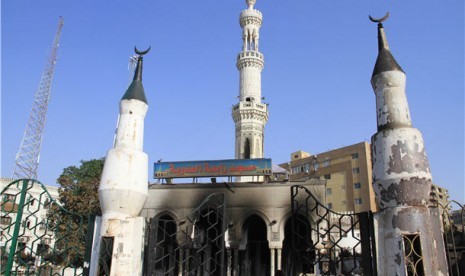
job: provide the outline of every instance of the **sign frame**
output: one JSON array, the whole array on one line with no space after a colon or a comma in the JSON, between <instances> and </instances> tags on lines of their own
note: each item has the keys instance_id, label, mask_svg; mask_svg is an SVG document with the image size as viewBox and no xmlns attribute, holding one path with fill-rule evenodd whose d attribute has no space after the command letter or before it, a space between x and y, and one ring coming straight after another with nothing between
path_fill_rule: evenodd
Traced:
<instances>
[{"instance_id":1,"label":"sign frame","mask_svg":"<svg viewBox=\"0 0 465 276\"><path fill-rule=\"evenodd\" d=\"M270 158L256 158L254 159L236 159L214 160L185 161L163 162L158 162L154 163L154 179L190 178L218 177L243 176L272 176L272 163Z\"/></svg>"}]
</instances>

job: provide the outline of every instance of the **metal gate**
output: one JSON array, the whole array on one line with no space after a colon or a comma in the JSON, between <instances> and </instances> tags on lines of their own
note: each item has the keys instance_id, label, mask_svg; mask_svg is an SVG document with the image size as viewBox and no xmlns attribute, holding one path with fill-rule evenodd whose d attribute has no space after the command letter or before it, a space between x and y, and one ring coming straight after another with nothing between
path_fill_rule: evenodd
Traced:
<instances>
[{"instance_id":1,"label":"metal gate","mask_svg":"<svg viewBox=\"0 0 465 276\"><path fill-rule=\"evenodd\" d=\"M163 216L151 219L149 228L148 243L146 250L145 271L145 275L149 276L168 275L196 275L198 276L225 275L225 234L226 230L225 223L225 198L224 194L215 193L209 196L187 217L179 220L175 220L168 215Z\"/></svg>"},{"instance_id":2,"label":"metal gate","mask_svg":"<svg viewBox=\"0 0 465 276\"><path fill-rule=\"evenodd\" d=\"M27 179L21 179L8 184L1 192L1 241L0 245L1 265L1 275L84 275L83 263L89 260L89 256L85 254L86 229L83 217L71 213L61 207L50 194L44 185L35 180ZM62 215L66 215L73 222L61 223Z\"/></svg>"},{"instance_id":3,"label":"metal gate","mask_svg":"<svg viewBox=\"0 0 465 276\"><path fill-rule=\"evenodd\" d=\"M436 207L443 220L444 240L449 270L449 274L455 276L465 275L465 206L456 201L453 200L444 205L438 202Z\"/></svg>"},{"instance_id":4,"label":"metal gate","mask_svg":"<svg viewBox=\"0 0 465 276\"><path fill-rule=\"evenodd\" d=\"M377 275L376 266L376 257L373 221L373 216L371 212L357 213L337 213L329 209L324 205L306 188L299 185L291 186L292 215L291 219L292 237L288 252L292 264L286 267L285 275L303 275L310 273L325 275Z\"/></svg>"}]
</instances>

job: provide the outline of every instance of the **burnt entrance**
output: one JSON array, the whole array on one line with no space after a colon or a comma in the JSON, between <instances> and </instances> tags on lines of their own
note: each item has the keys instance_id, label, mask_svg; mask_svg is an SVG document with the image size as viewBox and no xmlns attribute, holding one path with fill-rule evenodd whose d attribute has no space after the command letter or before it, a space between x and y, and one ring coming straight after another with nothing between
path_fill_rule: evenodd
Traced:
<instances>
[{"instance_id":1,"label":"burnt entrance","mask_svg":"<svg viewBox=\"0 0 465 276\"><path fill-rule=\"evenodd\" d=\"M164 215L158 218L154 218L150 220L148 239L146 250L145 269L145 275L153 276L164 275L220 276L225 274L224 261L225 252L224 243L225 225L224 221L225 211L225 202L223 194L210 194L188 217L176 220L168 215Z\"/></svg>"},{"instance_id":2,"label":"burnt entrance","mask_svg":"<svg viewBox=\"0 0 465 276\"><path fill-rule=\"evenodd\" d=\"M266 276L270 275L270 251L267 238L267 226L263 219L257 215L253 215L247 218L243 226L243 235L239 255L239 275L262 276Z\"/></svg>"},{"instance_id":3,"label":"burnt entrance","mask_svg":"<svg viewBox=\"0 0 465 276\"><path fill-rule=\"evenodd\" d=\"M282 270L285 275L298 275L310 273L315 273L313 265L315 262L315 251L313 247L313 242L311 238L311 227L308 219L301 215L298 214L292 217L286 222L285 227L282 255Z\"/></svg>"}]
</instances>

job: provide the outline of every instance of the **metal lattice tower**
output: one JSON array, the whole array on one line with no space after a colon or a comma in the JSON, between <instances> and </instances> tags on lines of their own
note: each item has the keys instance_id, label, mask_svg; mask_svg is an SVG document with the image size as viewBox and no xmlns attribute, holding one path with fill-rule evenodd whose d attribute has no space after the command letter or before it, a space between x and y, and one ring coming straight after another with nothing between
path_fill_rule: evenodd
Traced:
<instances>
[{"instance_id":1,"label":"metal lattice tower","mask_svg":"<svg viewBox=\"0 0 465 276\"><path fill-rule=\"evenodd\" d=\"M41 78L39 86L34 97L32 108L24 134L19 151L15 160L15 166L13 174L14 179L25 178L36 179L38 169L41 145L50 95L51 87L57 56L57 52L61 35L61 31L64 23L63 17L60 17L56 34L48 57L46 66Z\"/></svg>"}]
</instances>

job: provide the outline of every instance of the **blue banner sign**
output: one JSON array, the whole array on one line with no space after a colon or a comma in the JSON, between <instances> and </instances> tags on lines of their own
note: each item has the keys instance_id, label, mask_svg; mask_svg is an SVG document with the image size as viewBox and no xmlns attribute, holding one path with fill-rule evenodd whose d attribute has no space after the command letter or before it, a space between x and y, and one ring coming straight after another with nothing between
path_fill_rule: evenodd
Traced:
<instances>
[{"instance_id":1,"label":"blue banner sign","mask_svg":"<svg viewBox=\"0 0 465 276\"><path fill-rule=\"evenodd\" d=\"M209 177L234 176L270 176L272 173L272 168L271 159L232 159L228 160L204 161L190 161L168 162L164 162L154 163L154 179L177 178L186 178Z\"/></svg>"}]
</instances>

